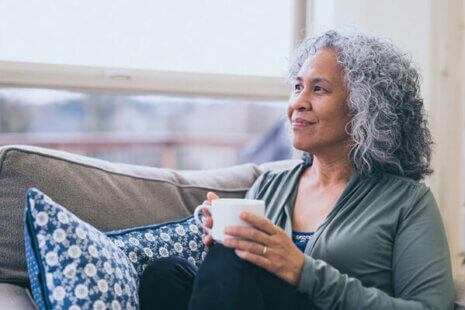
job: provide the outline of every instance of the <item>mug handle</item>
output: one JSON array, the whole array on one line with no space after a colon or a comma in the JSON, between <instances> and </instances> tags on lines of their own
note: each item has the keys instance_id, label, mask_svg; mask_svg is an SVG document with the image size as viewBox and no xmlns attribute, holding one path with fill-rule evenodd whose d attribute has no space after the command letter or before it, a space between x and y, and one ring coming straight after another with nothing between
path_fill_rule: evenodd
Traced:
<instances>
[{"instance_id":1,"label":"mug handle","mask_svg":"<svg viewBox=\"0 0 465 310\"><path fill-rule=\"evenodd\" d=\"M199 225L203 227L210 235L211 233L211 228L206 227L204 223L199 218L199 212L204 209L207 209L212 215L212 211L211 206L205 205L200 205L198 206L197 206L194 212L194 218Z\"/></svg>"}]
</instances>

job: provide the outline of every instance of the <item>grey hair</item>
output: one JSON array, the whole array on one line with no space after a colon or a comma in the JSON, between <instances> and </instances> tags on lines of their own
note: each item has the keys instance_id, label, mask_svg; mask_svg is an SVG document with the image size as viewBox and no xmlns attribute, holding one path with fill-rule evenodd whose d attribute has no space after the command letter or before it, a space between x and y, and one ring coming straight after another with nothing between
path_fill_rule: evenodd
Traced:
<instances>
[{"instance_id":1,"label":"grey hair","mask_svg":"<svg viewBox=\"0 0 465 310\"><path fill-rule=\"evenodd\" d=\"M315 55L321 48L332 48L336 53L338 62L344 73L344 79L348 92L348 102L349 112L352 118L351 122L345 127L354 142L350 154L351 165L362 175L372 175L378 172L385 172L408 177L418 181L433 172L430 167L432 140L420 92L420 76L411 59L406 53L401 51L390 42L362 34L343 35L334 31L329 31L317 37L306 38L296 51L290 65L288 81L293 83L300 69L309 56ZM311 162L314 156L308 153L304 155L304 160Z\"/></svg>"}]
</instances>

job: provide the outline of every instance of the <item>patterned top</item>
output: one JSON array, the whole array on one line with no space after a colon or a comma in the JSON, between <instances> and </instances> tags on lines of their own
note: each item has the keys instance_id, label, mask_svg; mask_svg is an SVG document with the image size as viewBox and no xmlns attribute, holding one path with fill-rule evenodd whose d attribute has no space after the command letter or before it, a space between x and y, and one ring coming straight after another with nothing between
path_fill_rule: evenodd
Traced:
<instances>
[{"instance_id":1,"label":"patterned top","mask_svg":"<svg viewBox=\"0 0 465 310\"><path fill-rule=\"evenodd\" d=\"M312 237L314 233L315 232L302 232L292 231L292 239L296 246L303 252L305 251L306 246L308 242Z\"/></svg>"}]
</instances>

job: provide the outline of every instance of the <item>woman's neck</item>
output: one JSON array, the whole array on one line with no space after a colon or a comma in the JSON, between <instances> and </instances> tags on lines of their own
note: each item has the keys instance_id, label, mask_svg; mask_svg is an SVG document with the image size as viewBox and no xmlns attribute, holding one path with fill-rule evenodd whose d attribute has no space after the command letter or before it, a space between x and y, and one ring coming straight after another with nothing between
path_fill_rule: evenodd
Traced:
<instances>
[{"instance_id":1,"label":"woman's neck","mask_svg":"<svg viewBox=\"0 0 465 310\"><path fill-rule=\"evenodd\" d=\"M331 186L342 183L346 184L348 182L355 172L351 164L349 159L348 154L342 154L339 156L334 156L331 158L322 158L319 156L314 155L313 162L311 168L304 172L303 177L308 177L317 182L321 186Z\"/></svg>"}]
</instances>

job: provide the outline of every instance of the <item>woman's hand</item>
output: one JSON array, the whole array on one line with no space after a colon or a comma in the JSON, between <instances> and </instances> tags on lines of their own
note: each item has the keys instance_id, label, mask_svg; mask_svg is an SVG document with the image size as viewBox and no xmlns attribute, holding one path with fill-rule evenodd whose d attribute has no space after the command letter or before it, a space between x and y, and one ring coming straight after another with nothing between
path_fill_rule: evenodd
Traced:
<instances>
[{"instance_id":1,"label":"woman's hand","mask_svg":"<svg viewBox=\"0 0 465 310\"><path fill-rule=\"evenodd\" d=\"M227 226L224 232L229 235L242 238L246 240L228 238L223 241L223 245L230 248L234 248L236 253L239 257L259 266L274 274L292 285L297 286L302 270L305 258L304 254L302 253L282 229L274 225L267 219L250 212L243 211L240 215L241 219L253 226L252 228L240 226Z\"/></svg>"},{"instance_id":2,"label":"woman's hand","mask_svg":"<svg viewBox=\"0 0 465 310\"><path fill-rule=\"evenodd\" d=\"M204 228L203 233L204 233L203 242L207 248L207 250L210 248L214 241L211 235ZM203 209L202 212L206 218L205 222L205 226L209 228L211 228L213 224L213 221L210 213L207 209ZM204 205L211 205L211 201L219 198L216 194L212 192L208 192L207 194L207 198L208 199L203 202Z\"/></svg>"}]
</instances>

